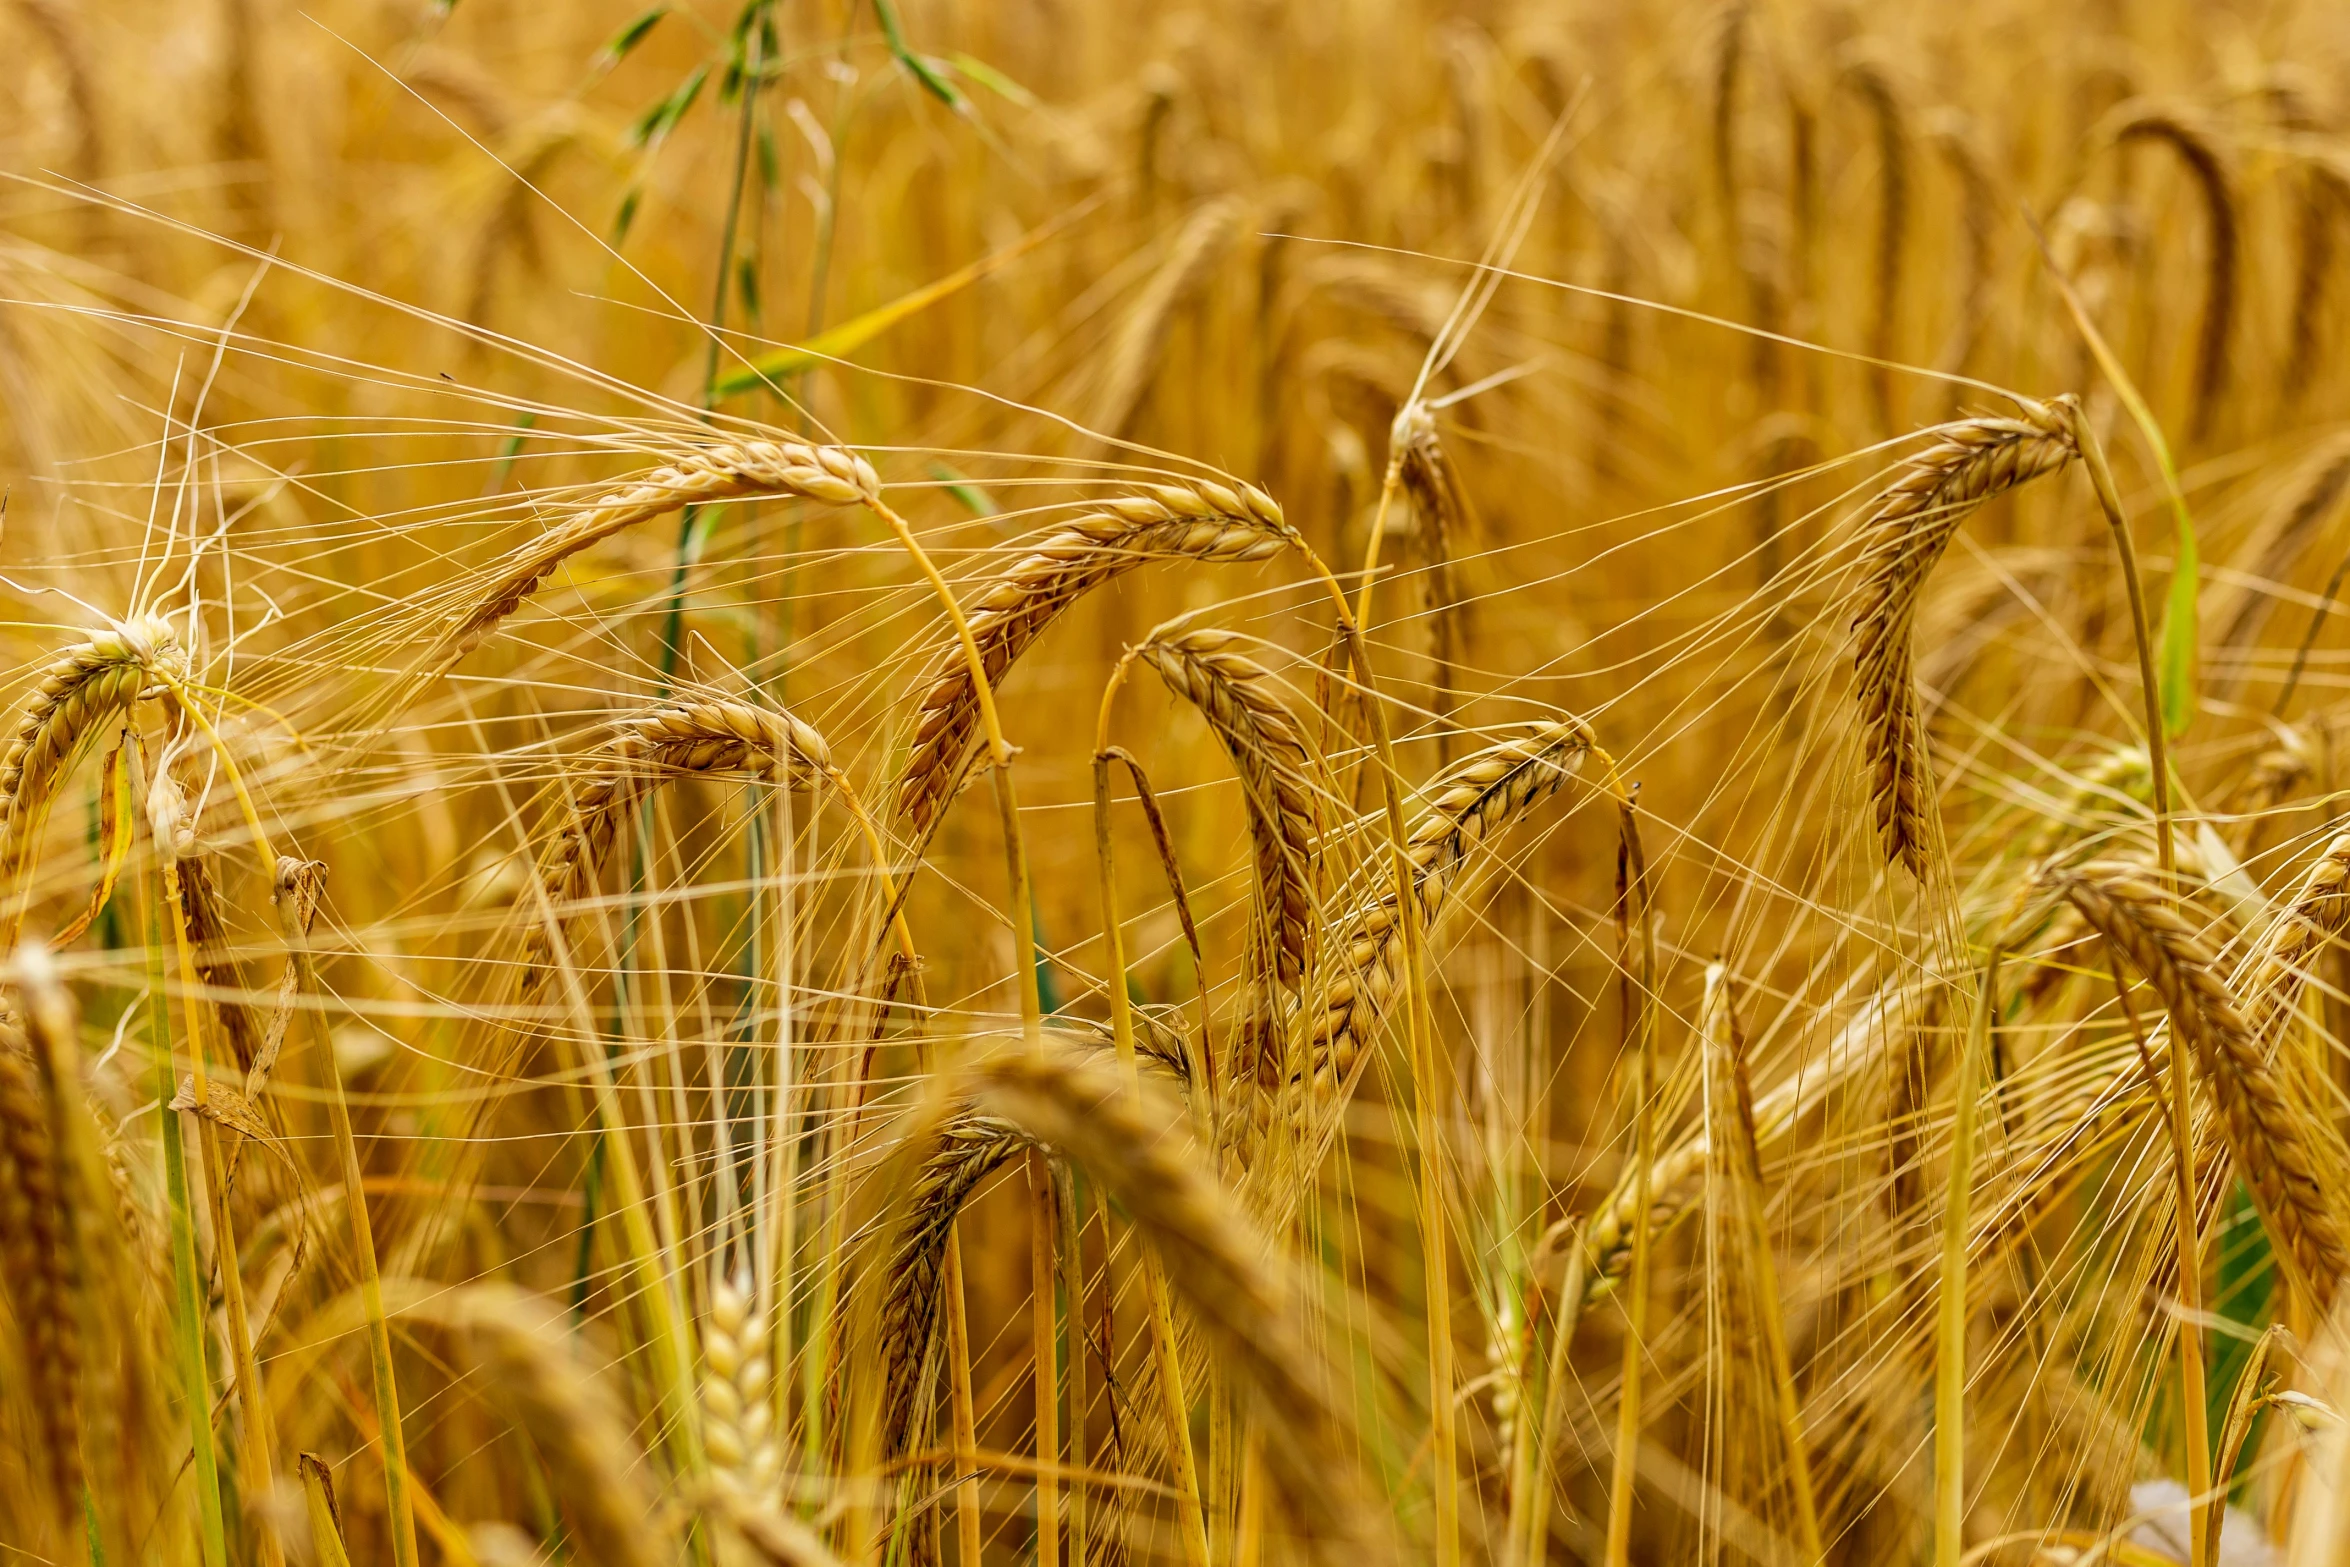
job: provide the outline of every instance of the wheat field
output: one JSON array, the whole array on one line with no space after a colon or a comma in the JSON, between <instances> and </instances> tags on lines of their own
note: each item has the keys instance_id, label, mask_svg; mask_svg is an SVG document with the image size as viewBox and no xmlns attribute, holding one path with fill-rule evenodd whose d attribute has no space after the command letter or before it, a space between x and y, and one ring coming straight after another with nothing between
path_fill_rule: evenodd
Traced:
<instances>
[{"instance_id":1,"label":"wheat field","mask_svg":"<svg viewBox=\"0 0 2350 1567\"><path fill-rule=\"evenodd\" d=\"M1831 0L576 0L5 0L0 149L0 1563L669 1567L1385 1567L1385 1563L2336 1567L2350 1556L2350 880L2350 14L2322 0L1855 6Z\"/></svg>"}]
</instances>

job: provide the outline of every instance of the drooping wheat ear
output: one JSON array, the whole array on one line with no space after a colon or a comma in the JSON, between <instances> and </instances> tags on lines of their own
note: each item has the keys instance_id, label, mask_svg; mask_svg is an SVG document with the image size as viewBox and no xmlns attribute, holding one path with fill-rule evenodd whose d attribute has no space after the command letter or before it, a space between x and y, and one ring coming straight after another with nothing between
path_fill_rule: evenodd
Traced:
<instances>
[{"instance_id":1,"label":"drooping wheat ear","mask_svg":"<svg viewBox=\"0 0 2350 1567\"><path fill-rule=\"evenodd\" d=\"M992 688L1059 614L1096 587L1157 559L1190 559L1215 562L1260 562L1287 547L1303 547L1273 499L1253 487L1204 482L1154 487L1107 503L1054 529L972 597L967 606L971 630ZM978 747L979 705L967 661L958 647L939 663L920 705L914 744L897 786L897 811L917 841L925 841L964 777Z\"/></svg>"},{"instance_id":2,"label":"drooping wheat ear","mask_svg":"<svg viewBox=\"0 0 2350 1567\"><path fill-rule=\"evenodd\" d=\"M2277 1026L2295 1010L2317 954L2350 926L2350 833L2336 836L2305 874L2290 905L2262 936L2245 992L2253 1008L2253 1037L2273 1052Z\"/></svg>"},{"instance_id":3,"label":"drooping wheat ear","mask_svg":"<svg viewBox=\"0 0 2350 1567\"><path fill-rule=\"evenodd\" d=\"M1928 134L1959 187L1964 260L1957 315L1939 365L1946 371L1960 374L1971 361L1987 318L1993 271L1993 251L1998 203L1996 192L1967 118L1955 110L1940 110L1929 119Z\"/></svg>"},{"instance_id":4,"label":"drooping wheat ear","mask_svg":"<svg viewBox=\"0 0 2350 1567\"><path fill-rule=\"evenodd\" d=\"M75 135L75 148L69 171L84 181L94 180L103 172L105 132L87 40L81 29L75 8L61 0L17 0L17 7L54 55L63 83Z\"/></svg>"},{"instance_id":5,"label":"drooping wheat ear","mask_svg":"<svg viewBox=\"0 0 2350 1567\"><path fill-rule=\"evenodd\" d=\"M1909 224L1910 191L1909 140L1902 104L1889 75L1876 63L1864 60L1847 64L1840 78L1869 111L1875 130L1880 169L1880 218L1874 262L1870 355L1881 362L1897 358L1902 260ZM1889 434L1898 430L1894 371L1888 362L1872 366L1871 385L1880 424Z\"/></svg>"},{"instance_id":6,"label":"drooping wheat ear","mask_svg":"<svg viewBox=\"0 0 2350 1567\"><path fill-rule=\"evenodd\" d=\"M883 1454L895 1457L910 1440L926 1362L938 1338L941 1284L950 1236L961 1209L983 1181L1029 1145L1030 1140L1015 1123L966 1110L949 1118L936 1136L936 1145L922 1164L904 1203L906 1212L887 1266L888 1277L881 1321L881 1340L885 1371Z\"/></svg>"},{"instance_id":7,"label":"drooping wheat ear","mask_svg":"<svg viewBox=\"0 0 2350 1567\"><path fill-rule=\"evenodd\" d=\"M1866 736L1876 820L1888 860L1897 859L1919 880L1926 878L1930 776L1912 671L1912 629L1923 588L1963 518L1986 500L2059 469L2078 455L2068 422L2070 395L2044 403L2026 402L2019 416L1969 418L1937 427L1935 443L1913 456L1877 504L1865 526L1864 579L1854 624L1857 689Z\"/></svg>"},{"instance_id":8,"label":"drooping wheat ear","mask_svg":"<svg viewBox=\"0 0 2350 1567\"><path fill-rule=\"evenodd\" d=\"M199 977L212 996L213 1006L241 1070L251 1071L262 1050L264 1042L248 1007L237 997L246 989L245 977L231 953L220 893L210 868L210 856L200 853L181 857L179 864L181 908Z\"/></svg>"},{"instance_id":9,"label":"drooping wheat ear","mask_svg":"<svg viewBox=\"0 0 2350 1567\"><path fill-rule=\"evenodd\" d=\"M1313 862L1319 831L1319 798L1304 730L1282 698L1272 672L1234 646L1241 640L1229 631L1201 629L1156 634L1137 651L1172 690L1199 709L1241 775L1274 978L1293 995L1302 979L1313 916Z\"/></svg>"},{"instance_id":10,"label":"drooping wheat ear","mask_svg":"<svg viewBox=\"0 0 2350 1567\"><path fill-rule=\"evenodd\" d=\"M2228 387L2230 342L2238 288L2239 219L2232 182L2218 151L2205 133L2172 110L2149 105L2126 113L2112 129L2115 144L2156 140L2173 148L2199 187L2207 220L2207 278L2196 357L2190 435L2198 441L2208 435Z\"/></svg>"},{"instance_id":11,"label":"drooping wheat ear","mask_svg":"<svg viewBox=\"0 0 2350 1567\"><path fill-rule=\"evenodd\" d=\"M2350 487L2350 437L2336 436L2320 444L2297 472L2295 483L2285 492L2286 500L2261 522L2236 558L2244 579L2231 608L2225 613L2217 647L2233 654L2252 645L2277 606L2277 586L2288 581ZM2328 611L2321 605L2316 613L2322 617Z\"/></svg>"},{"instance_id":12,"label":"drooping wheat ear","mask_svg":"<svg viewBox=\"0 0 2350 1567\"><path fill-rule=\"evenodd\" d=\"M2189 1043L2219 1108L2229 1148L2275 1244L2308 1299L2320 1302L2350 1267L2350 1250L2291 1106L2234 998L2217 972L2214 954L2160 890L2134 866L2099 863L2057 878L2057 884L2088 925L2129 960L2162 999L2173 1026Z\"/></svg>"},{"instance_id":13,"label":"drooping wheat ear","mask_svg":"<svg viewBox=\"0 0 2350 1567\"><path fill-rule=\"evenodd\" d=\"M939 1339L942 1278L949 1240L957 1216L981 1183L1033 1142L1019 1125L966 1108L949 1115L935 1135L936 1143L910 1183L903 1220L888 1262L880 1335L885 1369L884 1454L894 1456L909 1442L922 1394L925 1365ZM1154 1080L1182 1084L1188 1071L1180 1037L1171 1029L1138 1015L1137 1051ZM1056 1048L1113 1058L1111 1040L1091 1027L1049 1031Z\"/></svg>"},{"instance_id":14,"label":"drooping wheat ear","mask_svg":"<svg viewBox=\"0 0 2350 1567\"><path fill-rule=\"evenodd\" d=\"M765 1349L769 1337L765 1324L753 1318L751 1281L747 1277L719 1280L712 1289L702 1342L705 1370L702 1386L705 1449L716 1477L747 1497L766 1496L780 1476L780 1459L772 1425L772 1367Z\"/></svg>"},{"instance_id":15,"label":"drooping wheat ear","mask_svg":"<svg viewBox=\"0 0 2350 1567\"><path fill-rule=\"evenodd\" d=\"M24 861L52 799L81 747L97 737L108 721L133 704L157 674L183 679L188 671L188 657L169 624L159 618L141 617L93 632L88 640L65 650L45 668L22 710L4 753L0 753L0 880L12 876Z\"/></svg>"},{"instance_id":16,"label":"drooping wheat ear","mask_svg":"<svg viewBox=\"0 0 2350 1567\"><path fill-rule=\"evenodd\" d=\"M787 713L737 701L716 699L668 704L622 722L563 800L558 826L539 855L537 876L553 918L562 921L591 892L600 868L630 810L671 778L685 775L744 774L809 789L838 778L826 742L814 729ZM524 939L525 986L542 980L553 936L544 918L536 918Z\"/></svg>"},{"instance_id":17,"label":"drooping wheat ear","mask_svg":"<svg viewBox=\"0 0 2350 1567\"><path fill-rule=\"evenodd\" d=\"M70 1520L81 1496L83 1475L80 1439L80 1369L84 1358L79 1299L81 1280L75 1237L77 1186L59 1132L45 1067L16 1017L0 1018L0 1267L22 1348L20 1361L41 1428L45 1451L41 1456L62 1525Z\"/></svg>"},{"instance_id":18,"label":"drooping wheat ear","mask_svg":"<svg viewBox=\"0 0 2350 1567\"><path fill-rule=\"evenodd\" d=\"M1578 770L1595 743L1588 725L1577 719L1528 725L1523 732L1465 758L1433 782L1431 803L1410 830L1407 848L1423 934L1434 930L1458 878L1479 849L1532 806L1556 793ZM1347 925L1345 941L1334 949L1324 1011L1312 1023L1307 1055L1317 1090L1328 1092L1348 1071L1395 998L1401 972L1396 895L1389 893Z\"/></svg>"},{"instance_id":19,"label":"drooping wheat ear","mask_svg":"<svg viewBox=\"0 0 2350 1567\"><path fill-rule=\"evenodd\" d=\"M447 671L478 647L572 555L630 527L684 507L752 497L787 496L840 506L873 502L880 490L879 478L865 459L847 448L788 441L744 441L690 450L647 474L622 483L583 504L571 517L498 564L439 638L422 667L431 675Z\"/></svg>"},{"instance_id":20,"label":"drooping wheat ear","mask_svg":"<svg viewBox=\"0 0 2350 1567\"><path fill-rule=\"evenodd\" d=\"M454 1330L477 1374L471 1389L526 1434L547 1466L581 1557L611 1567L654 1567L669 1560L667 1522L639 1479L644 1461L614 1400L571 1350L561 1317L527 1295L503 1285L469 1285L429 1297L404 1312Z\"/></svg>"},{"instance_id":21,"label":"drooping wheat ear","mask_svg":"<svg viewBox=\"0 0 2350 1567\"><path fill-rule=\"evenodd\" d=\"M1430 618L1440 765L1451 761L1448 753L1455 699L1453 686L1460 649L1466 607L1454 576L1453 551L1468 538L1468 508L1457 470L1443 447L1433 417L1423 403L1413 402L1397 417L1395 434L1401 453L1399 479L1407 497L1425 567L1423 601Z\"/></svg>"},{"instance_id":22,"label":"drooping wheat ear","mask_svg":"<svg viewBox=\"0 0 2350 1567\"><path fill-rule=\"evenodd\" d=\"M2313 156L2305 162L2301 178L2295 287L2293 297L2291 343L2284 384L2287 401L2296 403L2307 389L2321 351L2321 334L2329 280L2335 267L2335 221L2350 216L2350 177L2325 157Z\"/></svg>"},{"instance_id":23,"label":"drooping wheat ear","mask_svg":"<svg viewBox=\"0 0 2350 1567\"><path fill-rule=\"evenodd\" d=\"M1880 1060L1886 1040L1905 1036L1931 987L1916 980L1888 985L1867 1000L1838 1032L1820 1060L1756 1098L1753 1119L1758 1150L1790 1134L1804 1111L1818 1106L1864 1065ZM1640 1214L1637 1172L1626 1168L1586 1226L1583 1239L1589 1262L1582 1276L1587 1299L1596 1299L1621 1279L1630 1261L1634 1229ZM1702 1126L1658 1156L1649 1173L1650 1202L1647 1222L1652 1239L1685 1213L1702 1190L1702 1179L1714 1145Z\"/></svg>"},{"instance_id":24,"label":"drooping wheat ear","mask_svg":"<svg viewBox=\"0 0 2350 1567\"><path fill-rule=\"evenodd\" d=\"M1200 204L1184 222L1165 257L1138 294L1114 335L1105 356L1091 424L1103 437L1115 441L1128 435L1141 409L1174 318L1204 288L1240 230L1243 205L1234 197L1216 197Z\"/></svg>"},{"instance_id":25,"label":"drooping wheat ear","mask_svg":"<svg viewBox=\"0 0 2350 1567\"><path fill-rule=\"evenodd\" d=\"M1343 1555L1364 1567L1393 1560L1388 1539L1368 1526L1376 1512L1356 1463L1351 1424L1330 1399L1337 1382L1296 1321L1293 1284L1276 1251L1211 1172L1188 1136L1186 1116L1158 1093L1137 1093L1125 1074L1102 1053L1012 1046L989 1052L966 1069L963 1082L982 1113L1001 1117L1085 1171L1146 1239L1213 1346L1215 1361L1248 1396L1250 1418L1260 1434L1266 1471L1299 1532L1328 1561Z\"/></svg>"}]
</instances>

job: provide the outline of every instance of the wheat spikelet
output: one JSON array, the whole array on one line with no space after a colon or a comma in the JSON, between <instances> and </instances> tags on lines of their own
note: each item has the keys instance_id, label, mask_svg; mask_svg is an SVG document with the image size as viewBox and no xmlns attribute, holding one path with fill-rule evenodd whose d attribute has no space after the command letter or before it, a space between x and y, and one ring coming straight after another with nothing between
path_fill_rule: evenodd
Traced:
<instances>
[{"instance_id":1,"label":"wheat spikelet","mask_svg":"<svg viewBox=\"0 0 2350 1567\"><path fill-rule=\"evenodd\" d=\"M11 875L24 861L50 801L80 748L118 714L136 701L156 674L175 679L186 676L189 659L169 624L157 617L142 617L103 629L57 656L41 672L0 761L0 877Z\"/></svg>"},{"instance_id":2,"label":"wheat spikelet","mask_svg":"<svg viewBox=\"0 0 2350 1567\"><path fill-rule=\"evenodd\" d=\"M1274 500L1257 489L1202 481L1182 486L1157 486L1107 503L1054 529L976 593L966 608L990 686L995 684L1056 618L1085 593L1154 560L1184 558L1215 562L1258 562L1299 543ZM977 692L964 654L956 648L939 664L918 707L914 743L897 785L897 811L918 841L925 840L964 777L976 750L979 718Z\"/></svg>"},{"instance_id":3,"label":"wheat spikelet","mask_svg":"<svg viewBox=\"0 0 2350 1567\"><path fill-rule=\"evenodd\" d=\"M2283 1258L2290 1261L2299 1285L2319 1300L2350 1267L2350 1253L2293 1111L2236 1003L2219 976L2209 947L2136 867L2100 862L2054 880L2091 928L2128 959L2162 999L2173 1025L2190 1044L2220 1109L2230 1150Z\"/></svg>"},{"instance_id":4,"label":"wheat spikelet","mask_svg":"<svg viewBox=\"0 0 2350 1567\"><path fill-rule=\"evenodd\" d=\"M476 1393L504 1413L535 1445L574 1530L574 1542L584 1559L614 1567L659 1567L668 1560L665 1523L638 1477L643 1460L610 1396L579 1361L566 1340L561 1318L525 1294L503 1285L470 1285L424 1300L405 1313L455 1329L477 1374Z\"/></svg>"},{"instance_id":5,"label":"wheat spikelet","mask_svg":"<svg viewBox=\"0 0 2350 1567\"><path fill-rule=\"evenodd\" d=\"M746 1276L717 1281L713 1286L701 1343L706 1371L701 1387L705 1449L716 1476L746 1498L762 1497L772 1490L780 1475L781 1463L772 1427L772 1368L766 1355L767 1330L752 1314L752 1284Z\"/></svg>"},{"instance_id":6,"label":"wheat spikelet","mask_svg":"<svg viewBox=\"0 0 2350 1567\"><path fill-rule=\"evenodd\" d=\"M1432 931L1446 906L1451 888L1476 851L1527 809L1558 791L1577 771L1594 744L1590 730L1580 719L1530 725L1524 732L1471 755L1434 781L1431 803L1411 829L1406 844L1422 931ZM1376 1023L1394 1001L1401 968L1395 895L1389 893L1348 926L1346 939L1334 949L1336 969L1308 1038L1309 1064L1317 1090L1326 1092L1349 1071Z\"/></svg>"},{"instance_id":7,"label":"wheat spikelet","mask_svg":"<svg viewBox=\"0 0 2350 1567\"><path fill-rule=\"evenodd\" d=\"M1199 709L1243 778L1258 886L1275 980L1293 994L1302 978L1313 913L1313 859L1319 824L1313 769L1303 729L1279 695L1272 673L1233 646L1240 639L1231 632L1201 629L1155 635L1137 650L1173 691Z\"/></svg>"},{"instance_id":8,"label":"wheat spikelet","mask_svg":"<svg viewBox=\"0 0 2350 1567\"><path fill-rule=\"evenodd\" d=\"M536 875L553 918L561 920L586 897L627 813L669 778L686 774L747 774L807 789L838 778L825 741L814 729L787 713L728 699L676 702L620 722L581 780L571 785L558 826L539 856ZM525 984L534 983L547 960L551 935L543 920L534 923L524 939Z\"/></svg>"},{"instance_id":9,"label":"wheat spikelet","mask_svg":"<svg viewBox=\"0 0 2350 1567\"><path fill-rule=\"evenodd\" d=\"M1969 418L1938 427L1936 443L1913 456L1878 502L1867 524L1860 608L1854 619L1855 661L1877 825L1888 859L1899 859L1920 881L1926 876L1930 779L1912 674L1911 632L1923 587L1963 518L1982 502L2060 468L2078 454L2067 424L2073 403L2068 396L2045 404L2027 402L2019 416Z\"/></svg>"},{"instance_id":10,"label":"wheat spikelet","mask_svg":"<svg viewBox=\"0 0 2350 1567\"><path fill-rule=\"evenodd\" d=\"M2204 132L2171 110L2147 105L2123 116L2111 131L2115 142L2158 141L2172 147L2196 182L2205 206L2208 250L2205 293L2194 373L2194 402L2189 435L2198 441L2209 434L2227 388L2230 346L2238 285L2239 220L2232 182L2217 150Z\"/></svg>"},{"instance_id":11,"label":"wheat spikelet","mask_svg":"<svg viewBox=\"0 0 2350 1567\"><path fill-rule=\"evenodd\" d=\"M61 1523L70 1517L82 1489L79 1373L84 1354L77 1299L81 1284L74 1239L76 1187L58 1128L44 1068L17 1018L0 1019L0 1265L22 1346L21 1364L31 1385L27 1390L42 1426L44 1452L41 1457Z\"/></svg>"},{"instance_id":12,"label":"wheat spikelet","mask_svg":"<svg viewBox=\"0 0 2350 1567\"><path fill-rule=\"evenodd\" d=\"M786 496L837 505L870 503L879 493L879 480L868 462L847 448L790 441L745 441L701 448L677 455L670 463L613 488L585 504L566 521L503 560L438 639L423 668L429 673L445 672L477 648L572 555L630 527L684 507L757 496Z\"/></svg>"},{"instance_id":13,"label":"wheat spikelet","mask_svg":"<svg viewBox=\"0 0 2350 1567\"><path fill-rule=\"evenodd\" d=\"M999 1116L1085 1170L1152 1245L1234 1383L1250 1392L1250 1413L1260 1432L1267 1473L1301 1532L1331 1560L1341 1547L1365 1567L1392 1559L1386 1540L1368 1527L1373 1505L1355 1463L1348 1423L1332 1402L1326 1369L1295 1321L1291 1281L1270 1259L1274 1253L1191 1146L1181 1113L1156 1095L1135 1095L1124 1073L1099 1052L1006 1047L969 1066L963 1080L982 1113Z\"/></svg>"}]
</instances>

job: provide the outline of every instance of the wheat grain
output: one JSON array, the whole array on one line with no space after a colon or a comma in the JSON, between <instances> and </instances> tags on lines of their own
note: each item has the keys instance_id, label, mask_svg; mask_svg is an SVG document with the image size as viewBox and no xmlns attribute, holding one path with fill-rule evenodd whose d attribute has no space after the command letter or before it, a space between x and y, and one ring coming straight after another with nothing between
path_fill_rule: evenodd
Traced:
<instances>
[{"instance_id":1,"label":"wheat grain","mask_svg":"<svg viewBox=\"0 0 2350 1567\"><path fill-rule=\"evenodd\" d=\"M2282 382L2288 402L2298 402L2309 388L2313 370L2320 361L2328 285L2335 265L2335 222L2350 216L2350 177L2325 156L2312 156L2305 162L2299 183L2299 213L2289 355Z\"/></svg>"},{"instance_id":2,"label":"wheat grain","mask_svg":"<svg viewBox=\"0 0 2350 1567\"><path fill-rule=\"evenodd\" d=\"M1432 784L1430 805L1409 832L1406 846L1423 932L1432 931L1446 907L1453 885L1476 852L1529 808L1558 791L1577 771L1594 744L1588 725L1573 718L1526 726L1525 731L1465 758ZM1308 1034L1308 1060L1316 1089L1326 1093L1351 1070L1375 1023L1395 1001L1401 969L1395 894L1388 894L1346 927L1346 935L1333 950L1334 975L1320 996L1323 1009Z\"/></svg>"},{"instance_id":3,"label":"wheat grain","mask_svg":"<svg viewBox=\"0 0 2350 1567\"><path fill-rule=\"evenodd\" d=\"M1912 672L1911 632L1924 586L1963 518L1983 502L2060 468L2078 455L2069 425L2070 397L2043 404L2026 401L2018 417L1976 417L1940 426L1934 443L1908 460L1901 474L1880 498L1866 523L1860 607L1853 621L1857 680L1877 826L1889 860L1898 859L1921 881L1927 874L1929 771Z\"/></svg>"},{"instance_id":4,"label":"wheat grain","mask_svg":"<svg viewBox=\"0 0 2350 1567\"><path fill-rule=\"evenodd\" d=\"M998 686L1009 669L1055 619L1086 593L1155 559L1187 559L1226 563L1261 561L1300 542L1274 501L1256 488L1201 481L1182 486L1156 486L1102 505L1052 530L976 593L969 604L970 628L991 687ZM968 771L978 746L979 703L967 661L958 648L935 671L918 706L913 746L896 788L897 811L918 842L926 839Z\"/></svg>"},{"instance_id":5,"label":"wheat grain","mask_svg":"<svg viewBox=\"0 0 2350 1567\"><path fill-rule=\"evenodd\" d=\"M2350 1254L2296 1116L2234 999L2219 976L2211 950L2156 887L2131 866L2099 862L2054 880L2092 929L2128 959L2162 999L2173 1026L2190 1045L2219 1108L2230 1151L2270 1231L2278 1254L2310 1300L2321 1300L2350 1266Z\"/></svg>"}]
</instances>

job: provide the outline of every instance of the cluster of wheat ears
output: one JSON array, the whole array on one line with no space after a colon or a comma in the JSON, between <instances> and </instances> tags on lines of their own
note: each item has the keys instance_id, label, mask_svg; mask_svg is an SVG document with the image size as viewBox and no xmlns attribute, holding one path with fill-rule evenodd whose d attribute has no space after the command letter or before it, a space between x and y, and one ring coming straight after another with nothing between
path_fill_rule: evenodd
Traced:
<instances>
[{"instance_id":1,"label":"cluster of wheat ears","mask_svg":"<svg viewBox=\"0 0 2350 1567\"><path fill-rule=\"evenodd\" d=\"M2350 377L2337 324L2350 206L2350 26L2335 7L2119 3L2080 17L1765 0L1584 4L1217 0L1171 16L1030 0L743 0L619 9L230 1L179 8L17 0L0 22L27 62L0 208L0 655L16 670L0 758L0 1553L8 1562L916 1567L1602 1562L2331 1564L2350 1559L2350 632Z\"/></svg>"}]
</instances>

